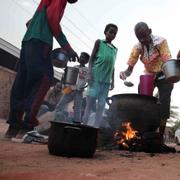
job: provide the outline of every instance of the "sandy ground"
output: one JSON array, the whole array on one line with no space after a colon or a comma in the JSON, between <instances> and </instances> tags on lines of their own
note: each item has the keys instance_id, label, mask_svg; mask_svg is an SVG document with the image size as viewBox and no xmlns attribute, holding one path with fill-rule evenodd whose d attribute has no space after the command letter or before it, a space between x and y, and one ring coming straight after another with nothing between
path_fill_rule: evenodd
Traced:
<instances>
[{"instance_id":1,"label":"sandy ground","mask_svg":"<svg viewBox=\"0 0 180 180\"><path fill-rule=\"evenodd\" d=\"M29 144L17 143L10 141L4 140L2 137L7 128L7 126L4 121L0 120L0 146L1 144L0 153L0 180L180 180L180 153L156 154L149 154L145 153L114 150L113 151L97 150L93 158L89 159L81 158L70 158L50 155L48 151L47 145L35 144ZM171 145L175 147L178 152L180 147L173 144Z\"/></svg>"}]
</instances>

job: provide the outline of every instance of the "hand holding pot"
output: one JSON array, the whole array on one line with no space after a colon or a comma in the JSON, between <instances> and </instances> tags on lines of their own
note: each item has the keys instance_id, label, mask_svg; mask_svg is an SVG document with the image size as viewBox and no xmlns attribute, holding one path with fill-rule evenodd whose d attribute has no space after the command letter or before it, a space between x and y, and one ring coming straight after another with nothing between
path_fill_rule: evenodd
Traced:
<instances>
[{"instance_id":1,"label":"hand holding pot","mask_svg":"<svg viewBox=\"0 0 180 180\"><path fill-rule=\"evenodd\" d=\"M79 60L79 58L76 52L71 48L72 49L70 49L67 51L68 53L69 60L75 62L77 60Z\"/></svg>"}]
</instances>

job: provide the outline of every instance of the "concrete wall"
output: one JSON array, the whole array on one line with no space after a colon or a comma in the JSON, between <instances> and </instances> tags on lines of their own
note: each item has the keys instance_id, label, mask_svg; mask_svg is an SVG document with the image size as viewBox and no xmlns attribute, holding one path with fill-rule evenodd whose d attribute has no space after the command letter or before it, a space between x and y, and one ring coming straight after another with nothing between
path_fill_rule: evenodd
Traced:
<instances>
[{"instance_id":1,"label":"concrete wall","mask_svg":"<svg viewBox=\"0 0 180 180\"><path fill-rule=\"evenodd\" d=\"M15 79L15 75L16 73L8 69L1 66L0 67L0 118L7 119L9 110L9 106L10 92L14 79Z\"/></svg>"}]
</instances>

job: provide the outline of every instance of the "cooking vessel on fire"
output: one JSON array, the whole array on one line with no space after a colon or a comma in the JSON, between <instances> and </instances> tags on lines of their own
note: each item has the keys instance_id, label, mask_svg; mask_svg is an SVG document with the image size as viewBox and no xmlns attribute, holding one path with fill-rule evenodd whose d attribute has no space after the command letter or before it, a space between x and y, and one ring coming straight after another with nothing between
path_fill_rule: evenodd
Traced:
<instances>
[{"instance_id":1,"label":"cooking vessel on fire","mask_svg":"<svg viewBox=\"0 0 180 180\"><path fill-rule=\"evenodd\" d=\"M164 73L166 80L170 82L171 83L175 83L179 81L180 79L180 60L178 59L179 60L175 59L171 59L169 60L162 65L162 69Z\"/></svg>"},{"instance_id":2,"label":"cooking vessel on fire","mask_svg":"<svg viewBox=\"0 0 180 180\"><path fill-rule=\"evenodd\" d=\"M96 149L98 129L96 128L85 125L62 122L59 122L51 121L50 134L49 132L48 145L49 153L55 155L73 157L93 157L94 154Z\"/></svg>"},{"instance_id":3,"label":"cooking vessel on fire","mask_svg":"<svg viewBox=\"0 0 180 180\"><path fill-rule=\"evenodd\" d=\"M141 136L144 132L154 131L159 127L160 123L160 112L159 105L157 102L157 98L150 96L138 94L118 94L111 97L108 97L106 102L109 106L109 120L110 124L113 129L117 129L122 128L122 123L127 122L131 122L132 128L138 131Z\"/></svg>"},{"instance_id":4,"label":"cooking vessel on fire","mask_svg":"<svg viewBox=\"0 0 180 180\"><path fill-rule=\"evenodd\" d=\"M51 51L51 59L54 66L59 68L63 68L67 66L67 63L69 59L67 52L61 48L57 48Z\"/></svg>"}]
</instances>

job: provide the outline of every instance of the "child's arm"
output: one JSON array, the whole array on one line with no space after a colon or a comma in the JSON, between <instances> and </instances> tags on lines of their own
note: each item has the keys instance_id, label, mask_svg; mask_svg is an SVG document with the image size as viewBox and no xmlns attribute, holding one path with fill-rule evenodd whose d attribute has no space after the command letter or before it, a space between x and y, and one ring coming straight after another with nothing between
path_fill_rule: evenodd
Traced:
<instances>
[{"instance_id":1,"label":"child's arm","mask_svg":"<svg viewBox=\"0 0 180 180\"><path fill-rule=\"evenodd\" d=\"M66 1L52 0L54 1L50 0L52 1L47 1L47 6L46 4L47 10L46 15L48 23L53 34L53 35L61 47L68 52L68 53L70 60L75 61L76 61L76 57L78 60L78 56L77 54L73 49L67 39L65 35L62 30L60 23L63 16L64 10L66 5Z\"/></svg>"},{"instance_id":2,"label":"child's arm","mask_svg":"<svg viewBox=\"0 0 180 180\"><path fill-rule=\"evenodd\" d=\"M88 69L89 67L88 78L88 82L89 82L93 79L92 72L92 62L95 58L93 57L95 57L97 52L98 52L100 41L101 40L96 40L95 45L94 43L94 48L93 48L89 61Z\"/></svg>"},{"instance_id":3,"label":"child's arm","mask_svg":"<svg viewBox=\"0 0 180 180\"><path fill-rule=\"evenodd\" d=\"M114 88L114 70L113 68L112 78L110 86L110 90L113 90Z\"/></svg>"}]
</instances>

